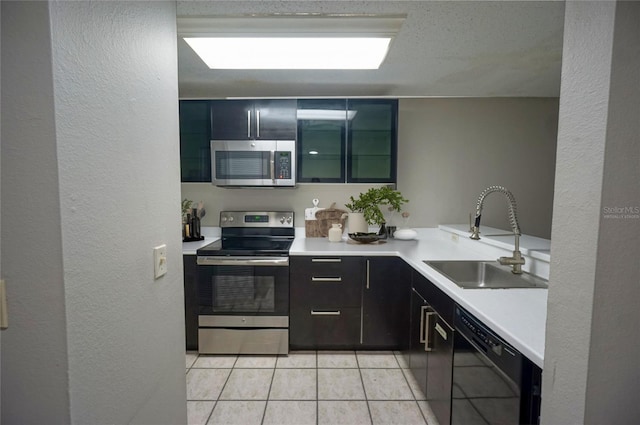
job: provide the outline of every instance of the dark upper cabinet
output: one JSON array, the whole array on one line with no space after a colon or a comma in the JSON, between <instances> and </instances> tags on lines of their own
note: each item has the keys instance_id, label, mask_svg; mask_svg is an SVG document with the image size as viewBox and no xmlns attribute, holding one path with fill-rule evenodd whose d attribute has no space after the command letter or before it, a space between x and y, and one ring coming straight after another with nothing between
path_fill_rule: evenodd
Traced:
<instances>
[{"instance_id":1,"label":"dark upper cabinet","mask_svg":"<svg viewBox=\"0 0 640 425\"><path fill-rule=\"evenodd\" d=\"M211 124L211 140L296 140L296 100L288 99L266 99L264 100L214 100L210 102L211 108L210 120Z\"/></svg>"},{"instance_id":2,"label":"dark upper cabinet","mask_svg":"<svg viewBox=\"0 0 640 425\"><path fill-rule=\"evenodd\" d=\"M308 99L298 101L298 142L297 146L298 182L344 183L346 176L346 163L344 159L346 150L346 130L347 126L346 111L346 99Z\"/></svg>"},{"instance_id":3,"label":"dark upper cabinet","mask_svg":"<svg viewBox=\"0 0 640 425\"><path fill-rule=\"evenodd\" d=\"M368 257L365 264L365 279L362 298L363 306L362 347L366 348L387 349L406 349L409 342L409 324L411 273L411 268L402 259L395 257Z\"/></svg>"},{"instance_id":4,"label":"dark upper cabinet","mask_svg":"<svg viewBox=\"0 0 640 425\"><path fill-rule=\"evenodd\" d=\"M378 182L383 183L396 181L397 119L398 102L394 99L348 99L347 104L348 112L353 116L348 122L347 182L361 183L366 182Z\"/></svg>"},{"instance_id":5,"label":"dark upper cabinet","mask_svg":"<svg viewBox=\"0 0 640 425\"><path fill-rule=\"evenodd\" d=\"M392 183L396 181L397 139L397 118L398 102L394 99L307 99L298 101L298 182Z\"/></svg>"},{"instance_id":6,"label":"dark upper cabinet","mask_svg":"<svg viewBox=\"0 0 640 425\"><path fill-rule=\"evenodd\" d=\"M179 104L180 142L181 182L211 182L210 143L210 110L209 101L205 100L181 100Z\"/></svg>"}]
</instances>

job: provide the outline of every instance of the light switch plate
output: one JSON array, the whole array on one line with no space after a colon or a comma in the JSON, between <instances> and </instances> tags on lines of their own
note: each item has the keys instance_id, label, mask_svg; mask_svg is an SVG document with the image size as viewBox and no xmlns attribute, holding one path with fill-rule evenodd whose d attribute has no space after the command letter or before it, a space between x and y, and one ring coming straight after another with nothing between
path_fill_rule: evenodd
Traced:
<instances>
[{"instance_id":1,"label":"light switch plate","mask_svg":"<svg viewBox=\"0 0 640 425\"><path fill-rule=\"evenodd\" d=\"M166 244L158 246L153 249L154 255L154 276L156 279L166 274L167 272L167 260L166 256L167 256Z\"/></svg>"}]
</instances>

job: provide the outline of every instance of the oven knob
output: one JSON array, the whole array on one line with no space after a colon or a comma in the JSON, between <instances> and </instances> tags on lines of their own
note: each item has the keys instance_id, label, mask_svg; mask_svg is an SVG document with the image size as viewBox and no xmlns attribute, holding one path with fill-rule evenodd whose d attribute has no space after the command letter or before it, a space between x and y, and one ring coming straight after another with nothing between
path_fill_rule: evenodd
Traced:
<instances>
[{"instance_id":1,"label":"oven knob","mask_svg":"<svg viewBox=\"0 0 640 425\"><path fill-rule=\"evenodd\" d=\"M228 221L227 220L227 218L228 217L225 216L221 217L221 221L224 222Z\"/></svg>"},{"instance_id":2,"label":"oven knob","mask_svg":"<svg viewBox=\"0 0 640 425\"><path fill-rule=\"evenodd\" d=\"M233 222L234 220L234 219L232 216L228 218L229 222Z\"/></svg>"},{"instance_id":3,"label":"oven knob","mask_svg":"<svg viewBox=\"0 0 640 425\"><path fill-rule=\"evenodd\" d=\"M292 220L292 217L290 216L286 218L286 222L289 224L291 224Z\"/></svg>"},{"instance_id":4,"label":"oven knob","mask_svg":"<svg viewBox=\"0 0 640 425\"><path fill-rule=\"evenodd\" d=\"M285 217L281 217L279 221L280 221L281 224L284 224L285 220Z\"/></svg>"}]
</instances>

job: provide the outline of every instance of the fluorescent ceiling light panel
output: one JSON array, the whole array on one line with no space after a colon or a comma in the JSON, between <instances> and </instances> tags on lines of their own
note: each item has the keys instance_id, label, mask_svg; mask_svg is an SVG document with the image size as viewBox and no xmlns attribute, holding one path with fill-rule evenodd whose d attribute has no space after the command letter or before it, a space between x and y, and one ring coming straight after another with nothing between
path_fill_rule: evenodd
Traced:
<instances>
[{"instance_id":1,"label":"fluorescent ceiling light panel","mask_svg":"<svg viewBox=\"0 0 640 425\"><path fill-rule=\"evenodd\" d=\"M391 38L387 37L185 37L184 39L190 46L211 69L321 69L378 69L386 56Z\"/></svg>"},{"instance_id":2,"label":"fluorescent ceiling light panel","mask_svg":"<svg viewBox=\"0 0 640 425\"><path fill-rule=\"evenodd\" d=\"M346 120L344 119L352 120L355 116L357 112L356 110L338 110L316 109L297 109L297 119L300 120Z\"/></svg>"}]
</instances>

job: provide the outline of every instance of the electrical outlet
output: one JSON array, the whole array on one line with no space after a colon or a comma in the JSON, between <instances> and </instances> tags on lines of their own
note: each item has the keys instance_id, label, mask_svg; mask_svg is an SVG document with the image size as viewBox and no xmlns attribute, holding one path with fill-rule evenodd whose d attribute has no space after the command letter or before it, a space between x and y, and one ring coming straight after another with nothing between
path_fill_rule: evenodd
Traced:
<instances>
[{"instance_id":1,"label":"electrical outlet","mask_svg":"<svg viewBox=\"0 0 640 425\"><path fill-rule=\"evenodd\" d=\"M153 249L154 255L154 275L155 279L159 278L167 273L167 258L166 244L158 246Z\"/></svg>"},{"instance_id":2,"label":"electrical outlet","mask_svg":"<svg viewBox=\"0 0 640 425\"><path fill-rule=\"evenodd\" d=\"M452 233L451 236L452 241L457 242L458 242L459 238L459 235L454 233Z\"/></svg>"}]
</instances>

